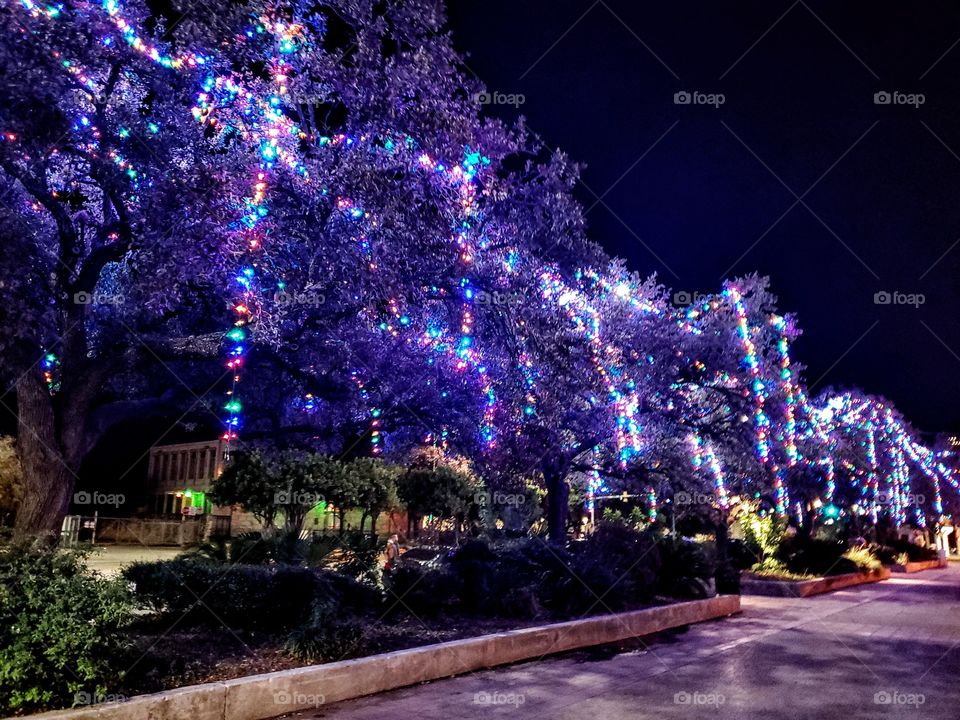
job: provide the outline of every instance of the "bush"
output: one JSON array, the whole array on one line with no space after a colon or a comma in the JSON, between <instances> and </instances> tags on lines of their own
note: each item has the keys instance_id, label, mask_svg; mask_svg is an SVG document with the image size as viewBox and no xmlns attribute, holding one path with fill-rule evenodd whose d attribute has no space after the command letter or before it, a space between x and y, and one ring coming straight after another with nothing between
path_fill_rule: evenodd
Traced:
<instances>
[{"instance_id":1,"label":"bush","mask_svg":"<svg viewBox=\"0 0 960 720\"><path fill-rule=\"evenodd\" d=\"M733 567L739 570L747 570L751 568L758 562L758 558L754 551L750 548L745 540L734 538L728 539L728 558Z\"/></svg>"},{"instance_id":2,"label":"bush","mask_svg":"<svg viewBox=\"0 0 960 720\"><path fill-rule=\"evenodd\" d=\"M921 546L904 539L891 538L881 545L872 547L873 552L883 564L901 564L899 556L905 553L907 561L913 562L918 561L934 560L938 559L938 551L934 548Z\"/></svg>"},{"instance_id":3,"label":"bush","mask_svg":"<svg viewBox=\"0 0 960 720\"><path fill-rule=\"evenodd\" d=\"M563 571L552 572L543 590L543 604L553 610L566 614L581 614L591 612L616 611L649 602L655 593L660 566L659 553L653 535L620 524L603 522L586 540L572 545L571 555Z\"/></svg>"},{"instance_id":4,"label":"bush","mask_svg":"<svg viewBox=\"0 0 960 720\"><path fill-rule=\"evenodd\" d=\"M684 539L663 538L658 544L661 561L659 585L659 593L673 597L698 599L712 596L715 592L714 578L716 571L715 546Z\"/></svg>"},{"instance_id":5,"label":"bush","mask_svg":"<svg viewBox=\"0 0 960 720\"><path fill-rule=\"evenodd\" d=\"M387 613L392 615L408 612L420 617L434 617L443 612L449 612L457 608L460 601L460 579L446 568L438 569L425 568L414 562L402 561L394 568L384 572L383 579L386 592L385 599Z\"/></svg>"},{"instance_id":6,"label":"bush","mask_svg":"<svg viewBox=\"0 0 960 720\"><path fill-rule=\"evenodd\" d=\"M274 631L287 630L307 622L315 603L321 601L341 607L346 596L364 606L370 606L369 597L348 578L296 566L222 565L186 558L179 558L174 560L150 563L135 563L124 570L124 577L134 584L134 592L138 601L151 610L197 623L226 624L229 628Z\"/></svg>"},{"instance_id":7,"label":"bush","mask_svg":"<svg viewBox=\"0 0 960 720\"><path fill-rule=\"evenodd\" d=\"M366 642L365 626L353 618L343 617L335 606L325 603L320 603L314 607L310 621L302 627L296 629L288 636L284 649L298 659L306 661L325 661L332 662L362 655Z\"/></svg>"},{"instance_id":8,"label":"bush","mask_svg":"<svg viewBox=\"0 0 960 720\"><path fill-rule=\"evenodd\" d=\"M862 547L848 549L843 555L844 559L851 561L862 571L871 570L869 571L882 569L882 564L870 549Z\"/></svg>"},{"instance_id":9,"label":"bush","mask_svg":"<svg viewBox=\"0 0 960 720\"><path fill-rule=\"evenodd\" d=\"M782 561L790 571L800 574L807 574L815 576L834 575L858 572L859 568L854 560L844 557L847 548L845 543L839 540L811 539L794 536L783 541L777 554L778 559Z\"/></svg>"},{"instance_id":10,"label":"bush","mask_svg":"<svg viewBox=\"0 0 960 720\"><path fill-rule=\"evenodd\" d=\"M103 695L118 682L126 645L119 631L130 620L131 602L122 583L104 579L85 570L81 553L53 550L39 545L19 543L0 550L0 709L14 714L74 704L77 694Z\"/></svg>"}]
</instances>

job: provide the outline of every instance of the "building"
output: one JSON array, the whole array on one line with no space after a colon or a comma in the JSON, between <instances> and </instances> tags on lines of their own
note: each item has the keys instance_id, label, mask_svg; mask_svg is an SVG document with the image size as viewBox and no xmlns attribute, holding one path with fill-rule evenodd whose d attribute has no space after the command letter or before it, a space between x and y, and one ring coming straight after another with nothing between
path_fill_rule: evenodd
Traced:
<instances>
[{"instance_id":1,"label":"building","mask_svg":"<svg viewBox=\"0 0 960 720\"><path fill-rule=\"evenodd\" d=\"M223 440L217 440L151 447L148 464L148 480L153 490L152 512L157 515L202 515L211 514L230 515L230 508L223 508L221 513L216 511L206 496L213 481L223 470L226 446Z\"/></svg>"},{"instance_id":2,"label":"building","mask_svg":"<svg viewBox=\"0 0 960 720\"><path fill-rule=\"evenodd\" d=\"M206 441L155 446L150 450L147 473L152 498L149 513L155 517L180 520L194 518L203 521L203 536L227 536L261 529L261 525L255 517L238 506L220 506L211 502L208 497L212 482L223 472L227 445L222 439ZM319 502L309 513L304 524L304 534L325 534L339 531L337 512L325 502ZM403 533L406 527L406 513L380 513L377 519L377 529L380 534ZM344 528L358 528L363 514L361 510L351 509L345 515Z\"/></svg>"}]
</instances>

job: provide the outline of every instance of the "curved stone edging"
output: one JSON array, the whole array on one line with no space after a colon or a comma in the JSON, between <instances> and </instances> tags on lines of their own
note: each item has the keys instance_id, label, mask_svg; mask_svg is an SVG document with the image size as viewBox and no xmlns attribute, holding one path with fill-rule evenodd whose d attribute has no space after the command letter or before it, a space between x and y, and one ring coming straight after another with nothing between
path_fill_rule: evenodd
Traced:
<instances>
[{"instance_id":1,"label":"curved stone edging","mask_svg":"<svg viewBox=\"0 0 960 720\"><path fill-rule=\"evenodd\" d=\"M939 569L947 566L946 560L942 561L938 559L937 560L919 561L911 561L904 564L895 564L890 566L891 571L897 573L914 573L932 569Z\"/></svg>"},{"instance_id":2,"label":"curved stone edging","mask_svg":"<svg viewBox=\"0 0 960 720\"><path fill-rule=\"evenodd\" d=\"M123 702L29 716L37 720L260 720L319 706L482 669L533 659L570 650L625 640L685 625L728 616L740 612L740 596L724 595L712 598L516 630L391 652L357 659L245 677L135 697Z\"/></svg>"},{"instance_id":3,"label":"curved stone edging","mask_svg":"<svg viewBox=\"0 0 960 720\"><path fill-rule=\"evenodd\" d=\"M890 578L891 572L887 567L882 569L856 573L851 573L797 581L791 580L774 580L745 576L741 577L741 593L745 595L754 595L784 597L808 597L862 584L879 582Z\"/></svg>"}]
</instances>

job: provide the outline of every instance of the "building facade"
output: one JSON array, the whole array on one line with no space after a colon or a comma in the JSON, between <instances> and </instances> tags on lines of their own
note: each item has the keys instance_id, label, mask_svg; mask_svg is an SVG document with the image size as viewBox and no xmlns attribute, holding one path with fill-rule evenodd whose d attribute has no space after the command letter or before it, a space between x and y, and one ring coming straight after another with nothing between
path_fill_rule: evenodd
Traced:
<instances>
[{"instance_id":1,"label":"building facade","mask_svg":"<svg viewBox=\"0 0 960 720\"><path fill-rule=\"evenodd\" d=\"M148 464L148 480L153 490L152 513L159 515L181 515L230 514L230 508L215 508L206 497L214 479L220 475L223 469L226 444L221 440L205 441L151 447Z\"/></svg>"}]
</instances>

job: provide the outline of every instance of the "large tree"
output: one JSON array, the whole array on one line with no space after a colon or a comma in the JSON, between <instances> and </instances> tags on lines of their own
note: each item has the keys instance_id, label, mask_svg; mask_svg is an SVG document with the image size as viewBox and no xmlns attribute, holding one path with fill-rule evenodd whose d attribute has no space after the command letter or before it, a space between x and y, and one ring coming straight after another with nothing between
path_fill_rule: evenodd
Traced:
<instances>
[{"instance_id":1,"label":"large tree","mask_svg":"<svg viewBox=\"0 0 960 720\"><path fill-rule=\"evenodd\" d=\"M5 132L0 148L0 190L4 199L0 228L5 250L0 265L0 351L3 355L2 378L16 387L19 451L24 470L25 494L15 523L21 531L55 531L68 507L79 465L106 426L122 417L101 412L105 401L126 399L130 371L143 375L177 336L217 328L205 323L207 314L222 315L222 302L209 293L220 284L222 199L230 194L225 153L216 153L188 111L196 80L189 72L173 73L126 38L113 18L98 5L79 2L41 10L32 5L6 5L0 13L0 124ZM148 14L134 6L130 15L144 22Z\"/></svg>"}]
</instances>

